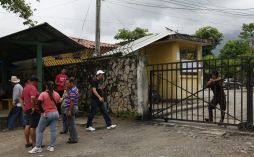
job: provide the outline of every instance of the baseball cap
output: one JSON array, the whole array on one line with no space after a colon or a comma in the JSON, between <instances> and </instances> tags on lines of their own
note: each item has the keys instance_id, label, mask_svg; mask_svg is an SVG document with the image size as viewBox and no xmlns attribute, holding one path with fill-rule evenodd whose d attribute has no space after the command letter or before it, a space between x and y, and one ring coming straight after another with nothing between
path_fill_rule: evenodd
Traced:
<instances>
[{"instance_id":1,"label":"baseball cap","mask_svg":"<svg viewBox=\"0 0 254 157\"><path fill-rule=\"evenodd\" d=\"M106 73L101 70L98 70L96 74L97 75L102 74Z\"/></svg>"},{"instance_id":2,"label":"baseball cap","mask_svg":"<svg viewBox=\"0 0 254 157\"><path fill-rule=\"evenodd\" d=\"M35 75L32 75L30 78L30 82L31 81L43 82Z\"/></svg>"}]
</instances>

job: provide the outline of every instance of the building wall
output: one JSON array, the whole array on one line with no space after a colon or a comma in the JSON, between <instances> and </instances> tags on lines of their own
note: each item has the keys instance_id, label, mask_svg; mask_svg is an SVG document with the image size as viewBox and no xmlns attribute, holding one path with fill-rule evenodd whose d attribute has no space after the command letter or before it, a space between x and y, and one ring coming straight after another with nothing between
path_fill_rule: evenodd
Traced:
<instances>
[{"instance_id":1,"label":"building wall","mask_svg":"<svg viewBox=\"0 0 254 157\"><path fill-rule=\"evenodd\" d=\"M163 71L158 71L154 72L154 73L163 77L165 79L160 79L159 83L158 80L159 76L153 75L153 80L154 84L153 89L158 91L163 99L167 99L171 98L176 99L186 98L186 96L190 95L180 88L178 88L176 93L176 86L171 83L173 83L184 88L191 92L197 92L197 89L201 90L201 71L198 71L197 75L192 77L180 74L180 61L177 57L178 52L180 56L180 47L196 48L197 52L197 59L201 61L201 52L200 45L193 44L175 41L173 42L168 42L153 44L147 46L141 49L141 55L148 55L148 64L152 64L155 66L148 66L149 72L149 83L150 81L150 70L156 70L179 69L179 70L166 71L162 72ZM163 63L175 63L176 64L168 64L160 65ZM155 64L161 64L159 65L154 65Z\"/></svg>"}]
</instances>

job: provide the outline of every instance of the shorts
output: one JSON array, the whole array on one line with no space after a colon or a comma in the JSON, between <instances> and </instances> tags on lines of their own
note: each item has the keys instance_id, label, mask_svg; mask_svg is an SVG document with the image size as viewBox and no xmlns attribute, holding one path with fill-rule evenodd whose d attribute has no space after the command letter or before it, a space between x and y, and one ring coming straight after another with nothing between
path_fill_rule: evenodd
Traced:
<instances>
[{"instance_id":1,"label":"shorts","mask_svg":"<svg viewBox=\"0 0 254 157\"><path fill-rule=\"evenodd\" d=\"M227 110L226 109L226 99L225 94L224 97L223 95L221 99L221 97L216 97L216 101L214 97L210 102L212 105L208 105L210 106L210 109L215 109L215 107L219 102L220 106L220 109L223 111ZM213 105L215 106L212 106Z\"/></svg>"},{"instance_id":2,"label":"shorts","mask_svg":"<svg viewBox=\"0 0 254 157\"><path fill-rule=\"evenodd\" d=\"M31 115L30 113L32 112L32 109L29 109L25 111L26 117L26 125L29 125L31 129L32 128L36 128L38 126L41 115L42 114L34 111L35 112Z\"/></svg>"}]
</instances>

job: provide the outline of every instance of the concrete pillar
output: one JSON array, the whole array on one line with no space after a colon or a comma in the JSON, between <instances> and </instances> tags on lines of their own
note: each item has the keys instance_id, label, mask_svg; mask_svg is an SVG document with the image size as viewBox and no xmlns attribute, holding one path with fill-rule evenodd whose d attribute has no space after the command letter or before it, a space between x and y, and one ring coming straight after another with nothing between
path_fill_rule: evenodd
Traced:
<instances>
[{"instance_id":1,"label":"concrete pillar","mask_svg":"<svg viewBox=\"0 0 254 157\"><path fill-rule=\"evenodd\" d=\"M148 56L144 56L140 55L139 57L138 55L137 72L137 86L138 104L138 111L141 115L142 113L142 118L143 120L147 120L149 117L149 109L148 92L149 92L148 85Z\"/></svg>"},{"instance_id":2,"label":"concrete pillar","mask_svg":"<svg viewBox=\"0 0 254 157\"><path fill-rule=\"evenodd\" d=\"M4 85L7 85L7 52L3 52L2 57L2 81Z\"/></svg>"},{"instance_id":3,"label":"concrete pillar","mask_svg":"<svg viewBox=\"0 0 254 157\"><path fill-rule=\"evenodd\" d=\"M37 76L38 76L41 81L42 79L42 46L43 45L39 44L37 46ZM39 82L38 85L38 90L40 94L42 91L42 82Z\"/></svg>"}]
</instances>

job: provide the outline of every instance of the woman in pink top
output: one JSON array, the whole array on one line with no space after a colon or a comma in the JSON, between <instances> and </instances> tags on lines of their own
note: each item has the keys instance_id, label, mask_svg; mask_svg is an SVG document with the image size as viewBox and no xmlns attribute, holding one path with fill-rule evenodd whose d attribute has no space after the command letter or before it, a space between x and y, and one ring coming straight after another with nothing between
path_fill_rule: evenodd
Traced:
<instances>
[{"instance_id":1,"label":"woman in pink top","mask_svg":"<svg viewBox=\"0 0 254 157\"><path fill-rule=\"evenodd\" d=\"M54 83L51 81L49 81L46 86L46 91L41 93L41 95L39 96L37 104L42 114L38 125L37 133L37 137L36 146L28 153L33 153L42 152L41 146L43 137L43 133L45 129L49 124L50 128L51 134L51 139L49 147L46 149L49 151L54 151L55 141L56 143L57 131L56 133L57 128L57 124L59 116L60 115L61 117L61 100L59 94L53 90L54 88Z\"/></svg>"},{"instance_id":2,"label":"woman in pink top","mask_svg":"<svg viewBox=\"0 0 254 157\"><path fill-rule=\"evenodd\" d=\"M65 69L62 69L61 72L62 73L57 75L55 80L55 84L58 85L57 90L57 91L60 96L61 97L62 97L65 89L64 85L65 86L66 79L68 79L68 77L69 76L65 75L66 71Z\"/></svg>"}]
</instances>

